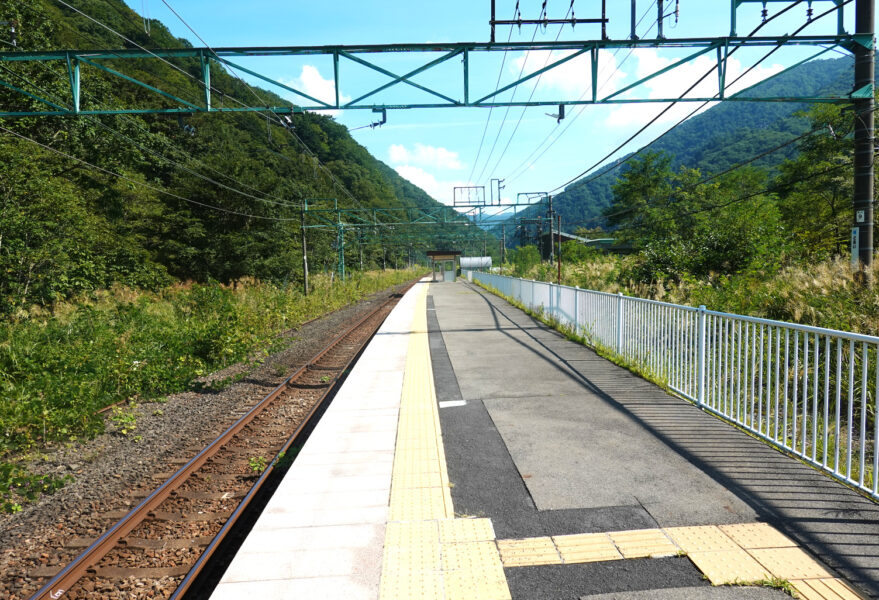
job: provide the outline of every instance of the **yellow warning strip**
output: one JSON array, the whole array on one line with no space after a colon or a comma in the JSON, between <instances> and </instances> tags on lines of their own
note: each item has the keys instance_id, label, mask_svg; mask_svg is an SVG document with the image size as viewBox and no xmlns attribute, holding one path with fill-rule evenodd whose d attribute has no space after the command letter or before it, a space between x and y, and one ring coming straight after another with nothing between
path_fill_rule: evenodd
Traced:
<instances>
[{"instance_id":1,"label":"yellow warning strip","mask_svg":"<svg viewBox=\"0 0 879 600\"><path fill-rule=\"evenodd\" d=\"M411 599L464 600L511 600L490 519L455 519L443 446L429 351L426 315L427 286L424 285L416 300L404 376L391 487L389 520L386 531L380 592L381 600Z\"/></svg>"},{"instance_id":2,"label":"yellow warning strip","mask_svg":"<svg viewBox=\"0 0 879 600\"><path fill-rule=\"evenodd\" d=\"M425 284L416 299L403 383L380 590L380 600L412 599L461 600L511 600L503 567L567 564L686 554L714 585L758 583L772 577L789 581L799 597L808 600L864 600L846 582L832 576L793 542L766 523L717 526L683 527L555 536L497 541L490 519L455 519L446 464L431 366L427 332Z\"/></svg>"},{"instance_id":3,"label":"yellow warning strip","mask_svg":"<svg viewBox=\"0 0 879 600\"><path fill-rule=\"evenodd\" d=\"M749 523L736 525L680 527L503 540L497 540L504 567L569 564L651 557L686 555L714 585L759 583L775 578L789 581L799 597L808 600L863 600L845 581L834 577L793 542L766 523Z\"/></svg>"}]
</instances>

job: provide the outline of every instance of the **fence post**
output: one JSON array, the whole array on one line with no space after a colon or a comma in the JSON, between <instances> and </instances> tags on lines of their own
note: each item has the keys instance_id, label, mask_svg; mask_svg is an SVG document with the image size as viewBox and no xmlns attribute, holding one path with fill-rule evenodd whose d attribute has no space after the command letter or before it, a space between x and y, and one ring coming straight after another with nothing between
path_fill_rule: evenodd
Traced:
<instances>
[{"instance_id":1,"label":"fence post","mask_svg":"<svg viewBox=\"0 0 879 600\"><path fill-rule=\"evenodd\" d=\"M705 305L700 305L698 309L698 320L697 379L697 404L700 408L704 406L705 402L706 376L706 309Z\"/></svg>"},{"instance_id":2,"label":"fence post","mask_svg":"<svg viewBox=\"0 0 879 600\"><path fill-rule=\"evenodd\" d=\"M623 304L624 297L622 293L618 292L617 312L616 351L618 355L622 356L623 336L623 320L624 302Z\"/></svg>"},{"instance_id":3,"label":"fence post","mask_svg":"<svg viewBox=\"0 0 879 600\"><path fill-rule=\"evenodd\" d=\"M579 290L580 290L579 286L575 286L574 297L574 312L573 321L574 331L576 335L580 336L579 323Z\"/></svg>"}]
</instances>

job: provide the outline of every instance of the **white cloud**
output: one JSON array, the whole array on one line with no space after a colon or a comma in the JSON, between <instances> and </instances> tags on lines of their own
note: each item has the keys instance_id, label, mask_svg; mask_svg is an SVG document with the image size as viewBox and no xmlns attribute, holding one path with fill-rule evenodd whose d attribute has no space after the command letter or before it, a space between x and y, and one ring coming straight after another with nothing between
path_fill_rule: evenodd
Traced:
<instances>
[{"instance_id":1,"label":"white cloud","mask_svg":"<svg viewBox=\"0 0 879 600\"><path fill-rule=\"evenodd\" d=\"M647 82L619 97L653 98L676 98L718 63L715 58L703 55ZM605 124L611 127L630 127L643 124L667 107L669 103L656 103L646 107L642 104L633 104L621 105L610 112ZM744 72L743 64L734 58L729 58L726 79L728 83L727 95L737 92L783 70L782 66L777 64L756 68L734 85L728 85ZM635 75L639 79L668 66L678 59L662 58L655 49L643 49L632 56L637 59L638 64ZM689 93L686 97L712 97L718 92L718 81L716 71L710 74ZM657 122L662 123L677 121L683 118L696 108L697 104L691 102L679 104L664 114ZM611 89L620 89L620 84ZM710 104L701 110L710 108ZM604 95L611 93L609 89Z\"/></svg>"},{"instance_id":2,"label":"white cloud","mask_svg":"<svg viewBox=\"0 0 879 600\"><path fill-rule=\"evenodd\" d=\"M394 168L400 176L406 179L423 190L434 199L447 205L453 205L453 187L473 185L463 181L455 181L439 180L432 174L419 167L410 165L399 165Z\"/></svg>"},{"instance_id":3,"label":"white cloud","mask_svg":"<svg viewBox=\"0 0 879 600\"><path fill-rule=\"evenodd\" d=\"M321 101L333 104L335 103L335 85L333 79L326 79L321 75L319 70L314 66L305 64L302 68L299 76L292 79L280 79L279 81ZM312 104L312 101L288 91L285 96L295 102L301 104ZM314 112L330 116L335 116L341 111L333 110L319 110ZM340 93L339 102L344 103L350 101L350 97Z\"/></svg>"},{"instance_id":4,"label":"white cloud","mask_svg":"<svg viewBox=\"0 0 879 600\"><path fill-rule=\"evenodd\" d=\"M410 164L441 169L458 170L463 169L463 165L460 161L457 153L444 148L415 143L413 151L408 149L403 145L397 144L390 145L389 156L391 163L397 165Z\"/></svg>"},{"instance_id":5,"label":"white cloud","mask_svg":"<svg viewBox=\"0 0 879 600\"><path fill-rule=\"evenodd\" d=\"M584 53L539 75L539 79L537 95L545 91L561 92L561 97L567 99L586 97L591 91L592 68L590 54ZM542 50L526 52L511 63L510 72L517 77L521 71L523 77L529 75L555 62L573 54L574 50L560 51L551 51ZM609 85L612 89L627 74L619 69L614 54L602 49L599 53L599 72L598 76L599 90ZM518 96L525 92L529 94L537 78L533 78L523 84L517 95Z\"/></svg>"}]
</instances>

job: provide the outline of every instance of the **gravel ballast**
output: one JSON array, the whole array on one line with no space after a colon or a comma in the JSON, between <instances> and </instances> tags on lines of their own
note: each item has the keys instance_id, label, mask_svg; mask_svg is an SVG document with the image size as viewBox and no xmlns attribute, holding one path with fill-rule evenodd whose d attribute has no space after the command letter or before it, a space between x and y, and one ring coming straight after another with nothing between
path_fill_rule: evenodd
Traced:
<instances>
[{"instance_id":1,"label":"gravel ballast","mask_svg":"<svg viewBox=\"0 0 879 600\"><path fill-rule=\"evenodd\" d=\"M144 402L136 406L137 429L125 436L115 430L108 420L107 432L88 442L73 444L49 451L27 466L36 473L73 476L73 481L54 493L24 507L21 512L0 517L0 597L14 599L29 597L46 579L29 579L27 573L35 570L50 570L75 557L79 550L58 551L74 537L86 535L97 537L113 523L103 516L107 512L128 510L140 500L130 492L148 485L156 486L240 417L249 405L267 394L335 337L394 292L405 288L399 285L283 334L289 341L281 351L267 357L259 365L241 363L210 375L212 381L236 377L240 380L219 391L185 392L168 397L167 402Z\"/></svg>"}]
</instances>

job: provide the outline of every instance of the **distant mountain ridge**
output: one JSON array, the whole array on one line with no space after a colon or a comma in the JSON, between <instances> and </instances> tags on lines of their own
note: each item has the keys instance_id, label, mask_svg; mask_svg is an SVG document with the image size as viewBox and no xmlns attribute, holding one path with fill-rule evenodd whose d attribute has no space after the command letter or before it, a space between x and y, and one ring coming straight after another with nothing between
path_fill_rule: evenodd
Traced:
<instances>
[{"instance_id":1,"label":"distant mountain ridge","mask_svg":"<svg viewBox=\"0 0 879 600\"><path fill-rule=\"evenodd\" d=\"M806 103L759 102L723 102L691 118L661 138L638 151L665 151L673 156L673 167L685 166L699 169L705 174L716 173L804 133L808 128L807 120L795 114L809 107ZM595 227L602 224L601 213L613 200L612 188L622 169L621 163L636 153L630 154L573 183L554 198L554 207L562 216L563 225ZM799 96L824 94L847 94L852 88L852 58L843 58L811 61L758 85L749 95L759 92L779 96ZM796 155L795 144L753 162L753 166L771 169L783 161ZM544 209L532 208L517 216L534 217Z\"/></svg>"}]
</instances>

